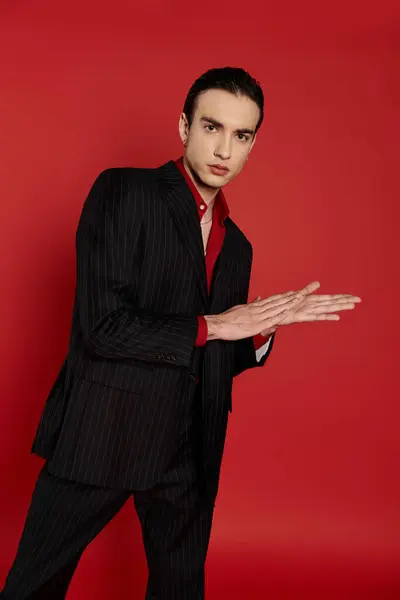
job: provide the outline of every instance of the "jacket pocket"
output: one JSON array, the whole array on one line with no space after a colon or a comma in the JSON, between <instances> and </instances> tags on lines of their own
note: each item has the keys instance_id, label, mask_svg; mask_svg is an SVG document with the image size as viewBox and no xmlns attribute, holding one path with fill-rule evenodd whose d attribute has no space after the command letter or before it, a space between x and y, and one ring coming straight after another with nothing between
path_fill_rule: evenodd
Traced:
<instances>
[{"instance_id":1,"label":"jacket pocket","mask_svg":"<svg viewBox=\"0 0 400 600\"><path fill-rule=\"evenodd\" d=\"M78 376L83 379L108 386L117 389L139 394L146 392L154 382L155 376L154 370L156 366L149 363L140 363L131 361L122 363L114 361L85 359L80 360Z\"/></svg>"}]
</instances>

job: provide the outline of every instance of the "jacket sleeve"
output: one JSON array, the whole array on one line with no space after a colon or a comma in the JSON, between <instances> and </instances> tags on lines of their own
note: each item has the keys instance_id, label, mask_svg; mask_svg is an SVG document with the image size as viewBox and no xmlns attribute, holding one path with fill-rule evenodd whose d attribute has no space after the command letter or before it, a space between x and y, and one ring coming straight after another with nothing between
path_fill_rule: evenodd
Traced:
<instances>
[{"instance_id":1,"label":"jacket sleeve","mask_svg":"<svg viewBox=\"0 0 400 600\"><path fill-rule=\"evenodd\" d=\"M261 357L257 358L258 335L241 339L234 342L234 376L238 375L244 371L251 368L264 366L265 363L273 347L275 336L275 332L268 338L269 343L266 351ZM237 304L246 304L248 301L248 295L251 273L253 252L251 246L250 249L249 262L245 279L245 286L243 289L243 295ZM267 338L264 338L264 342L266 342Z\"/></svg>"},{"instance_id":2,"label":"jacket sleeve","mask_svg":"<svg viewBox=\"0 0 400 600\"><path fill-rule=\"evenodd\" d=\"M134 302L139 284L143 235L141 200L143 192L143 182L135 181L134 169L129 170L129 182L123 180L123 169L109 169L102 172L95 181L84 204L76 233L77 278L76 293L84 345L88 352L101 357L112 359L137 359L159 364L164 363L179 366L188 366L191 358L198 332L198 319L196 315L156 314L146 309L136 307Z\"/></svg>"}]
</instances>

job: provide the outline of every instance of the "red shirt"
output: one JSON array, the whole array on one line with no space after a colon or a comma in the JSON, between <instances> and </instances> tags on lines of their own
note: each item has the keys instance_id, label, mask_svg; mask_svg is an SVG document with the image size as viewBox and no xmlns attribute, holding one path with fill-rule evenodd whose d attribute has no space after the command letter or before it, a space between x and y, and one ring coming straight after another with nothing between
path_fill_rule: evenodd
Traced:
<instances>
[{"instance_id":1,"label":"red shirt","mask_svg":"<svg viewBox=\"0 0 400 600\"><path fill-rule=\"evenodd\" d=\"M210 234L207 242L206 265L208 291L210 291L212 277L214 266L222 246L226 230L224 224L224 220L229 214L229 208L222 190L220 188L215 198ZM175 163L183 175L194 197L198 210L199 222L207 208L207 206L186 170L183 163L183 157L181 157L175 161ZM198 333L195 346L201 346L206 344L208 333L208 329L206 319L202 315L198 317ZM255 349L259 348L268 341L268 337L263 336L261 333L253 336L253 340Z\"/></svg>"}]
</instances>

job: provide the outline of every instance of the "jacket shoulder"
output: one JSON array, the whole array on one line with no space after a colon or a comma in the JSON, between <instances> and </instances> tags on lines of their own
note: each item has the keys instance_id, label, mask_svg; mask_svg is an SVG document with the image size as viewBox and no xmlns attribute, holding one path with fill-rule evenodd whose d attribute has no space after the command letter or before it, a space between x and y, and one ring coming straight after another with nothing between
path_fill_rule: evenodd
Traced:
<instances>
[{"instance_id":1,"label":"jacket shoulder","mask_svg":"<svg viewBox=\"0 0 400 600\"><path fill-rule=\"evenodd\" d=\"M93 203L101 202L114 207L118 205L129 205L134 199L137 204L140 198L149 196L155 188L156 184L156 180L155 169L147 168L123 167L111 167L101 171L93 183L87 201L89 204L91 196L96 199Z\"/></svg>"},{"instance_id":2,"label":"jacket shoulder","mask_svg":"<svg viewBox=\"0 0 400 600\"><path fill-rule=\"evenodd\" d=\"M91 185L83 205L78 225L89 223L98 218L100 214L106 214L112 217L124 211L132 211L132 206L135 206L135 214L138 215L146 200L149 196L156 180L152 169L129 167L111 167L103 170L99 173Z\"/></svg>"},{"instance_id":3,"label":"jacket shoulder","mask_svg":"<svg viewBox=\"0 0 400 600\"><path fill-rule=\"evenodd\" d=\"M156 168L132 167L113 167L107 168L100 172L95 181L96 182L100 181L105 184L123 185L124 184L146 183L150 184L156 180Z\"/></svg>"}]
</instances>

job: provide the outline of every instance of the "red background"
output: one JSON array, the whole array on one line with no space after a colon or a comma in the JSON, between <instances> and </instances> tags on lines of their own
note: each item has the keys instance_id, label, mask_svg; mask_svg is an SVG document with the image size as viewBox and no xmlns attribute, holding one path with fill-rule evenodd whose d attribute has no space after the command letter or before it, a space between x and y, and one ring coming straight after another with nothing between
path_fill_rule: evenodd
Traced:
<instances>
[{"instance_id":1,"label":"red background","mask_svg":"<svg viewBox=\"0 0 400 600\"><path fill-rule=\"evenodd\" d=\"M157 166L182 154L177 122L188 89L195 78L210 67L229 65L245 67L262 83L267 113L245 171L225 191L234 219L254 244L254 262L249 298L298 288L315 279L321 282L320 293L350 293L362 296L362 303L335 322L294 325L278 331L274 350L265 368L246 372L235 381L233 404L207 565L208 599L400 599L399 385L397 377L399 328L398 167L399 145L399 13L392 4L297 2L261 3L189 3L152 0L139 7L131 2L98 3L87 0L59 3L40 1L2 2L0 32L2 60L0 108L1 151L0 172L1 222L1 438L0 442L1 522L0 576L2 581L11 565L42 459L28 454L45 400L67 350L75 280L74 237L79 214L90 185L101 170L115 165ZM147 572L137 517L131 500L85 551L70 587L69 598L143 598Z\"/></svg>"}]
</instances>

